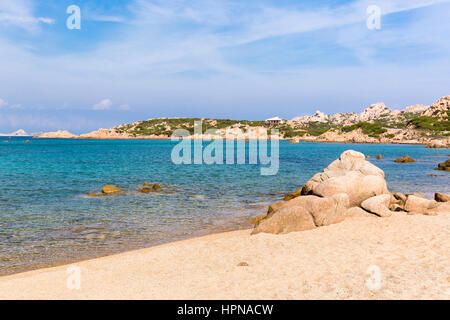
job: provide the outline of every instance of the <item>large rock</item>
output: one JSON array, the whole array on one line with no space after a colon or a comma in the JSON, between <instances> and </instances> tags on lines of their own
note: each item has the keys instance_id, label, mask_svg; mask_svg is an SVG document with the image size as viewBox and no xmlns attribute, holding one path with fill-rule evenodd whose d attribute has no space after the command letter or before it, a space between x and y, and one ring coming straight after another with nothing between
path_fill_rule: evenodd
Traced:
<instances>
[{"instance_id":1,"label":"large rock","mask_svg":"<svg viewBox=\"0 0 450 320\"><path fill-rule=\"evenodd\" d=\"M398 157L395 161L394 159L394 162L399 163L411 163L416 162L416 161L407 155L404 156L399 158Z\"/></svg>"},{"instance_id":2,"label":"large rock","mask_svg":"<svg viewBox=\"0 0 450 320\"><path fill-rule=\"evenodd\" d=\"M359 207L354 207L350 208L346 211L345 216L347 218L358 218L362 217L366 218L369 217L376 218L377 216L371 213L366 211Z\"/></svg>"},{"instance_id":3,"label":"large rock","mask_svg":"<svg viewBox=\"0 0 450 320\"><path fill-rule=\"evenodd\" d=\"M434 170L450 171L450 159L438 164L438 167Z\"/></svg>"},{"instance_id":4,"label":"large rock","mask_svg":"<svg viewBox=\"0 0 450 320\"><path fill-rule=\"evenodd\" d=\"M270 213L264 219L259 222L252 233L255 234L262 232L273 233L285 233L295 231L307 230L315 227L324 226L342 221L345 217L346 212L349 205L348 195L344 194L336 194L331 197L325 198L314 196L304 196L296 198L281 205L277 210Z\"/></svg>"},{"instance_id":5,"label":"large rock","mask_svg":"<svg viewBox=\"0 0 450 320\"><path fill-rule=\"evenodd\" d=\"M435 193L435 200L438 202L446 202L450 201L450 195L447 194Z\"/></svg>"},{"instance_id":6,"label":"large rock","mask_svg":"<svg viewBox=\"0 0 450 320\"><path fill-rule=\"evenodd\" d=\"M305 208L298 206L290 207L284 208L280 210L275 214L273 214L270 218L266 218L260 221L252 232L252 234L265 233L279 234L292 232L297 231L302 231L312 229L316 227L313 219L310 213Z\"/></svg>"},{"instance_id":7,"label":"large rock","mask_svg":"<svg viewBox=\"0 0 450 320\"><path fill-rule=\"evenodd\" d=\"M434 208L435 210L438 206L438 202L434 200L430 200L423 198L418 197L413 195L409 195L405 204L405 210L412 214L425 214L434 213Z\"/></svg>"},{"instance_id":8,"label":"large rock","mask_svg":"<svg viewBox=\"0 0 450 320\"><path fill-rule=\"evenodd\" d=\"M385 194L377 196L367 199L361 203L361 207L364 209L381 217L388 217L392 215L392 211L389 210L389 206L391 201L391 195L389 194Z\"/></svg>"},{"instance_id":9,"label":"large rock","mask_svg":"<svg viewBox=\"0 0 450 320\"><path fill-rule=\"evenodd\" d=\"M347 194L350 202L350 206L359 206L365 200L374 196L388 193L388 191L383 171L369 162L365 160L365 156L361 153L352 150L348 150L341 154L340 158L331 163L324 171L313 176L304 186L302 190L302 194L317 195L323 197L329 197L336 194L343 193Z\"/></svg>"},{"instance_id":10,"label":"large rock","mask_svg":"<svg viewBox=\"0 0 450 320\"><path fill-rule=\"evenodd\" d=\"M102 187L102 193L105 194L110 194L119 193L122 191L119 188L113 185L106 185Z\"/></svg>"},{"instance_id":11,"label":"large rock","mask_svg":"<svg viewBox=\"0 0 450 320\"><path fill-rule=\"evenodd\" d=\"M280 209L286 205L288 203L284 201L280 201L280 202L273 203L269 205L268 212L266 213L270 214Z\"/></svg>"}]
</instances>

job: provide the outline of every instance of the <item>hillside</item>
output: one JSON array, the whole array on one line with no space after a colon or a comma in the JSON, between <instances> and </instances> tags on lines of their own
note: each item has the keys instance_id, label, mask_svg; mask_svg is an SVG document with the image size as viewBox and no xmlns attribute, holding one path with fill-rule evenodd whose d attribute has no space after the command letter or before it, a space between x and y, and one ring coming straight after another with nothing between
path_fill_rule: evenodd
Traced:
<instances>
[{"instance_id":1,"label":"hillside","mask_svg":"<svg viewBox=\"0 0 450 320\"><path fill-rule=\"evenodd\" d=\"M217 134L228 139L235 139L242 136L246 138L270 134L273 129L278 129L282 138L295 140L302 139L314 141L356 142L371 143L414 143L444 145L450 145L450 96L439 99L430 106L419 105L409 106L401 110L391 110L382 102L373 104L358 114L353 112L330 115L318 111L313 115L293 118L283 124L267 127L264 121L258 121L223 119L175 118L164 118L150 119L129 124L123 124L110 129L102 129L77 136L67 133L64 137L88 139L160 139L169 138L176 129L186 129L193 138L212 137L204 133L209 129L216 129ZM194 122L202 120L202 134L194 136ZM57 137L62 138L61 134L47 133L40 136L46 138Z\"/></svg>"}]
</instances>

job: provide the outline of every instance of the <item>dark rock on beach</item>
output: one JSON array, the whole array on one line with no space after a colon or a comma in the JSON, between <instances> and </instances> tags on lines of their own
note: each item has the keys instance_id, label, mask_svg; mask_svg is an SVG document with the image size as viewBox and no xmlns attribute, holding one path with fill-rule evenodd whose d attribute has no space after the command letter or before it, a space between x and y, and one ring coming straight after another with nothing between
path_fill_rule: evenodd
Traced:
<instances>
[{"instance_id":1,"label":"dark rock on beach","mask_svg":"<svg viewBox=\"0 0 450 320\"><path fill-rule=\"evenodd\" d=\"M446 202L450 201L450 195L446 194L439 193L435 193L435 200L438 202Z\"/></svg>"}]
</instances>

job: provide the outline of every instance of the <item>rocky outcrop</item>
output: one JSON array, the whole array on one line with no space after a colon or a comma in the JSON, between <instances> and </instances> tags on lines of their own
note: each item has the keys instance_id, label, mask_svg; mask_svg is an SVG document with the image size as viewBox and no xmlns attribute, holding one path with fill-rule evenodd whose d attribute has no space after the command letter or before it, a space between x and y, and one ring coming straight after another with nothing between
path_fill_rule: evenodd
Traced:
<instances>
[{"instance_id":1,"label":"rocky outcrop","mask_svg":"<svg viewBox=\"0 0 450 320\"><path fill-rule=\"evenodd\" d=\"M20 129L16 131L8 134L0 134L0 136L17 137L21 137L32 136L23 130L24 129Z\"/></svg>"},{"instance_id":2,"label":"rocky outcrop","mask_svg":"<svg viewBox=\"0 0 450 320\"><path fill-rule=\"evenodd\" d=\"M352 150L348 150L321 172L316 174L300 189L301 195L287 201L282 201L271 204L265 217L260 217L255 220L256 224L252 234L264 232L276 234L307 230L340 222L347 218L364 217L389 217L395 213L402 214L415 214L434 215L442 213L450 213L449 195L439 194L435 196L438 201L425 199L421 194L389 193L383 171L366 160L364 155Z\"/></svg>"},{"instance_id":3,"label":"rocky outcrop","mask_svg":"<svg viewBox=\"0 0 450 320\"><path fill-rule=\"evenodd\" d=\"M287 202L277 210L267 215L266 218L260 221L251 234L256 234L261 232L274 233L278 234L311 229L316 227L329 225L343 220L348 207L348 196L345 194L338 194L331 197L323 198L316 196L302 196Z\"/></svg>"},{"instance_id":4,"label":"rocky outcrop","mask_svg":"<svg viewBox=\"0 0 450 320\"><path fill-rule=\"evenodd\" d=\"M81 139L128 139L132 137L129 134L121 132L117 130L113 129L100 129L96 131L94 131L86 134L82 134L78 137Z\"/></svg>"},{"instance_id":5,"label":"rocky outcrop","mask_svg":"<svg viewBox=\"0 0 450 320\"><path fill-rule=\"evenodd\" d=\"M260 221L252 232L252 234L257 234L262 232L266 233L279 234L292 232L297 231L301 231L313 229L316 227L313 219L311 214L307 210L307 209L299 206L290 207L284 208L279 211L268 218L263 219Z\"/></svg>"},{"instance_id":6,"label":"rocky outcrop","mask_svg":"<svg viewBox=\"0 0 450 320\"><path fill-rule=\"evenodd\" d=\"M43 133L36 137L37 138L60 138L67 139L76 138L77 136L67 131L63 131L59 130L61 131Z\"/></svg>"},{"instance_id":7,"label":"rocky outcrop","mask_svg":"<svg viewBox=\"0 0 450 320\"><path fill-rule=\"evenodd\" d=\"M399 163L411 163L416 162L416 161L407 155L404 156L399 158L398 157L395 161L394 159L394 162Z\"/></svg>"},{"instance_id":8,"label":"rocky outcrop","mask_svg":"<svg viewBox=\"0 0 450 320\"><path fill-rule=\"evenodd\" d=\"M442 163L439 163L437 168L434 170L450 171L450 159Z\"/></svg>"},{"instance_id":9,"label":"rocky outcrop","mask_svg":"<svg viewBox=\"0 0 450 320\"><path fill-rule=\"evenodd\" d=\"M430 200L422 198L412 195L409 195L405 204L405 210L412 214L425 214L432 209L434 209L438 207L438 203L434 200Z\"/></svg>"},{"instance_id":10,"label":"rocky outcrop","mask_svg":"<svg viewBox=\"0 0 450 320\"><path fill-rule=\"evenodd\" d=\"M446 96L441 98L432 104L431 107L425 110L421 113L421 116L430 116L437 117L442 119L448 116L448 112L450 111L450 96Z\"/></svg>"},{"instance_id":11,"label":"rocky outcrop","mask_svg":"<svg viewBox=\"0 0 450 320\"><path fill-rule=\"evenodd\" d=\"M389 207L391 203L391 195L389 194L385 194L377 196L367 199L361 203L361 207L364 209L381 217L387 217L392 215L392 213L389 209Z\"/></svg>"},{"instance_id":12,"label":"rocky outcrop","mask_svg":"<svg viewBox=\"0 0 450 320\"><path fill-rule=\"evenodd\" d=\"M378 119L384 115L388 115L392 112L391 111L384 103L380 102L380 103L373 104L367 108L359 115L358 120L359 121L371 121L377 119Z\"/></svg>"},{"instance_id":13,"label":"rocky outcrop","mask_svg":"<svg viewBox=\"0 0 450 320\"><path fill-rule=\"evenodd\" d=\"M388 193L383 171L369 162L365 160L365 156L361 153L352 150L348 150L341 154L340 158L329 165L324 171L313 176L303 187L302 194L310 194L324 197L328 197L336 194L343 193L347 194L349 198L350 206L359 206L365 200L374 196Z\"/></svg>"},{"instance_id":14,"label":"rocky outcrop","mask_svg":"<svg viewBox=\"0 0 450 320\"><path fill-rule=\"evenodd\" d=\"M102 191L103 194L112 194L119 193L122 191L119 188L113 185L107 185L103 186L101 191Z\"/></svg>"}]
</instances>

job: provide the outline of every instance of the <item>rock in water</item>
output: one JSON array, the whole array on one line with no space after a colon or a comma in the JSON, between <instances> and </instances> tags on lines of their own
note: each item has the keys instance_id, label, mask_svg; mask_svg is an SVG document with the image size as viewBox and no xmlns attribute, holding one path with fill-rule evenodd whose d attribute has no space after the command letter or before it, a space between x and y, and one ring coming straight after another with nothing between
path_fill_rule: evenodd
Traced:
<instances>
[{"instance_id":1,"label":"rock in water","mask_svg":"<svg viewBox=\"0 0 450 320\"><path fill-rule=\"evenodd\" d=\"M376 157L377 160L381 160L382 158L381 154L378 154Z\"/></svg>"},{"instance_id":2,"label":"rock in water","mask_svg":"<svg viewBox=\"0 0 450 320\"><path fill-rule=\"evenodd\" d=\"M439 163L437 168L435 169L437 170L450 171L450 159L442 163Z\"/></svg>"},{"instance_id":3,"label":"rock in water","mask_svg":"<svg viewBox=\"0 0 450 320\"><path fill-rule=\"evenodd\" d=\"M149 187L144 187L140 189L139 192L144 193L149 193L156 192L158 191L153 188Z\"/></svg>"},{"instance_id":4,"label":"rock in water","mask_svg":"<svg viewBox=\"0 0 450 320\"><path fill-rule=\"evenodd\" d=\"M394 162L399 163L411 163L416 162L416 161L407 155L404 156L399 158L395 160L394 161Z\"/></svg>"},{"instance_id":5,"label":"rock in water","mask_svg":"<svg viewBox=\"0 0 450 320\"><path fill-rule=\"evenodd\" d=\"M447 194L435 193L435 201L440 202L446 202L450 201L450 195Z\"/></svg>"},{"instance_id":6,"label":"rock in water","mask_svg":"<svg viewBox=\"0 0 450 320\"><path fill-rule=\"evenodd\" d=\"M157 184L154 184L153 187L153 189L158 190L162 188L161 185Z\"/></svg>"},{"instance_id":7,"label":"rock in water","mask_svg":"<svg viewBox=\"0 0 450 320\"><path fill-rule=\"evenodd\" d=\"M322 197L329 197L336 194L343 193L348 195L350 203L350 207L358 206L366 199L379 195L389 193L387 187L384 177L384 172L379 168L365 160L365 156L361 153L352 150L348 150L341 154L340 158L331 163L322 173L318 173L311 178L304 186L302 192L303 195L307 194L316 195Z\"/></svg>"},{"instance_id":8,"label":"rock in water","mask_svg":"<svg viewBox=\"0 0 450 320\"><path fill-rule=\"evenodd\" d=\"M119 193L122 191L119 188L113 185L106 185L102 187L102 193L105 194L110 194Z\"/></svg>"},{"instance_id":9,"label":"rock in water","mask_svg":"<svg viewBox=\"0 0 450 320\"><path fill-rule=\"evenodd\" d=\"M146 182L142 185L145 187L148 187L152 185L148 182Z\"/></svg>"}]
</instances>

